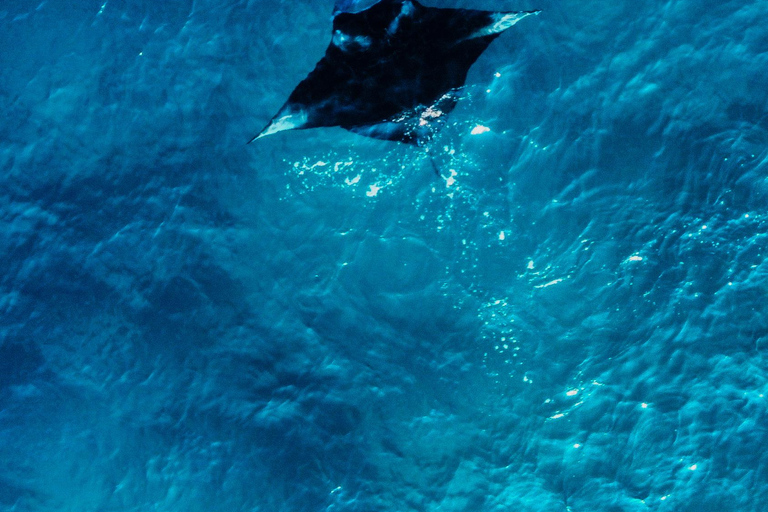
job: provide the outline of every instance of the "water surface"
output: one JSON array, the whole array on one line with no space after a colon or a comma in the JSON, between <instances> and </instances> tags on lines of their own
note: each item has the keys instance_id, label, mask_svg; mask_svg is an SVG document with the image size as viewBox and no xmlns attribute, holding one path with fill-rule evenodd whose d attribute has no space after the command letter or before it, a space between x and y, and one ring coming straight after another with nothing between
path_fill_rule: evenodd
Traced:
<instances>
[{"instance_id":1,"label":"water surface","mask_svg":"<svg viewBox=\"0 0 768 512\"><path fill-rule=\"evenodd\" d=\"M333 129L286 132L246 145L321 57L329 40L332 3L313 0L12 2L0 7L0 252L0 510L17 511L375 511L761 511L768 496L767 422L768 239L768 3L697 0L630 2L451 0L427 5L492 9L544 9L500 37L472 68L463 99L432 146L440 177L422 151Z\"/></svg>"}]
</instances>

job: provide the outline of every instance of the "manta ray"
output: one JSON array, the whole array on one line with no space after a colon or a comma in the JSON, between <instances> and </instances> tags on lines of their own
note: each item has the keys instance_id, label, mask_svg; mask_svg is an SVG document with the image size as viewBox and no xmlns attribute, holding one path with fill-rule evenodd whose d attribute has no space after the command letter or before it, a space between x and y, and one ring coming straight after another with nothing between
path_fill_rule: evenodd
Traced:
<instances>
[{"instance_id":1,"label":"manta ray","mask_svg":"<svg viewBox=\"0 0 768 512\"><path fill-rule=\"evenodd\" d=\"M324 56L309 75L294 89L283 106L262 131L249 142L281 131L336 126L369 137L423 146L445 121L445 116L455 107L470 68L495 38L522 19L539 11L496 12L479 10L426 7L415 0L381 0L377 1L337 0L333 14L332 38Z\"/></svg>"}]
</instances>

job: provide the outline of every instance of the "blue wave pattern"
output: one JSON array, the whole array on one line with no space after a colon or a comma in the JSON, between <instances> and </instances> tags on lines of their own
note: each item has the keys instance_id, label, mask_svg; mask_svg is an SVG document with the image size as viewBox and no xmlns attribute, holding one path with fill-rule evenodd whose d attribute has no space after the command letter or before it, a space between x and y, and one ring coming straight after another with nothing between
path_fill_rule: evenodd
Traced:
<instances>
[{"instance_id":1,"label":"blue wave pattern","mask_svg":"<svg viewBox=\"0 0 768 512\"><path fill-rule=\"evenodd\" d=\"M0 510L17 511L470 511L761 511L768 500L767 418L768 268L768 2L681 0L648 2L455 0L438 5L490 9L544 9L500 38L472 68L465 97L431 147L440 178L422 151L330 129L288 132L245 146L325 51L332 2L243 0L28 2L13 0L0 6L0 181Z\"/></svg>"}]
</instances>

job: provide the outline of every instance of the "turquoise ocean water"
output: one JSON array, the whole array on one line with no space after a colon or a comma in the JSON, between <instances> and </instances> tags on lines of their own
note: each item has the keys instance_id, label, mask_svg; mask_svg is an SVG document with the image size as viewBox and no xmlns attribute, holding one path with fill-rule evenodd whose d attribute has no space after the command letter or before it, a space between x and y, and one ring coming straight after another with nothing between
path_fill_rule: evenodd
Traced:
<instances>
[{"instance_id":1,"label":"turquoise ocean water","mask_svg":"<svg viewBox=\"0 0 768 512\"><path fill-rule=\"evenodd\" d=\"M369 139L334 128L281 133L246 146L323 54L330 37L331 0L83 0L78 2L5 0L0 6L0 446L0 511L282 511L759 512L768 508L768 14L766 1L433 0L426 5L501 10L543 9L496 40L470 71L464 98L431 146L440 175L417 148Z\"/></svg>"}]
</instances>

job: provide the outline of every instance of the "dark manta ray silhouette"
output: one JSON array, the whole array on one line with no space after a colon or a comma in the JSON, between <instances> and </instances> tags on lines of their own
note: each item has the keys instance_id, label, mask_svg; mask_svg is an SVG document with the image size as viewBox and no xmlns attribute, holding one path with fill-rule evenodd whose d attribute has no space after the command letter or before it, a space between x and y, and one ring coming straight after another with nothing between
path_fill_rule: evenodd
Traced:
<instances>
[{"instance_id":1,"label":"dark manta ray silhouette","mask_svg":"<svg viewBox=\"0 0 768 512\"><path fill-rule=\"evenodd\" d=\"M264 129L250 141L285 130L338 126L365 136L419 145L426 143L444 121L444 116L454 108L470 67L495 38L523 18L540 11L503 12L425 7L415 0L381 0L366 8L360 9L361 0L337 0L334 11L332 40L325 53L314 69L293 91L285 104Z\"/></svg>"}]
</instances>

